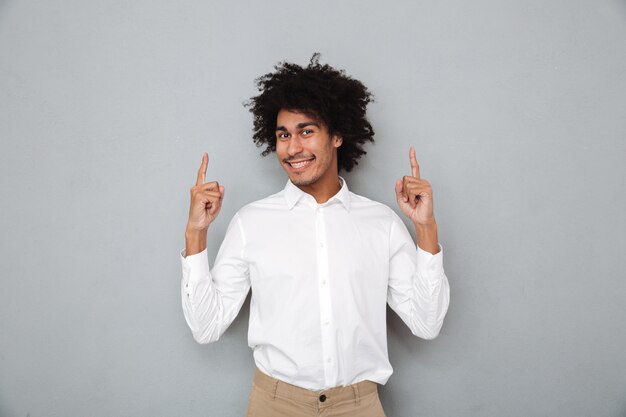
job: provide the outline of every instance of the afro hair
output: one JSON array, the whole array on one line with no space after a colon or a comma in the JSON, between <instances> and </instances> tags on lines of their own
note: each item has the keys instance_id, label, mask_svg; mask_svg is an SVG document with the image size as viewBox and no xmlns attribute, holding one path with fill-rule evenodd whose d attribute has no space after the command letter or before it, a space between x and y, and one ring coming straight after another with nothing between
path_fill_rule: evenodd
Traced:
<instances>
[{"instance_id":1,"label":"afro hair","mask_svg":"<svg viewBox=\"0 0 626 417\"><path fill-rule=\"evenodd\" d=\"M342 70L337 70L330 66L319 64L320 53L314 53L307 68L292 63L282 62L275 66L275 71L264 75L256 79L256 85L261 94L251 98L246 105L254 116L253 139L257 147L266 146L261 155L266 156L276 150L276 122L279 111L283 109L302 112L324 123L331 135L339 135L342 139L342 144L338 149L338 170L351 171L360 157L366 153L362 146L367 142L373 142L374 131L366 116L366 107L373 99L371 92L361 82L350 77Z\"/></svg>"}]
</instances>

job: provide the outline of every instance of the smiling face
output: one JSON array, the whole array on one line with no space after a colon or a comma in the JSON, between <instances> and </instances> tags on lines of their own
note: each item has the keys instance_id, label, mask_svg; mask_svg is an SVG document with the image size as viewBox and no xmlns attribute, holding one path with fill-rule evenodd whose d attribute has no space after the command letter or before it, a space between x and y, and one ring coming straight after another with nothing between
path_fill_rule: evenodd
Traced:
<instances>
[{"instance_id":1,"label":"smiling face","mask_svg":"<svg viewBox=\"0 0 626 417\"><path fill-rule=\"evenodd\" d=\"M315 196L315 192L323 190L338 192L338 179L337 148L341 145L342 141L340 137L336 135L331 136L324 123L304 113L290 110L283 109L278 113L276 127L276 153L279 161L294 185L306 192Z\"/></svg>"}]
</instances>

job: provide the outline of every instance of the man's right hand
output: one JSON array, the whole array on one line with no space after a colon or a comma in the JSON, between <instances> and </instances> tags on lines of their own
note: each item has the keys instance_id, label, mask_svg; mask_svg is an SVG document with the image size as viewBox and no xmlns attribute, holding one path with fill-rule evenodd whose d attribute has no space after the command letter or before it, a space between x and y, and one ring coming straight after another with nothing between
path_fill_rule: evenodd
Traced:
<instances>
[{"instance_id":1,"label":"man's right hand","mask_svg":"<svg viewBox=\"0 0 626 417\"><path fill-rule=\"evenodd\" d=\"M205 183L206 172L208 165L208 154L204 152L201 165L199 169L196 184L190 189L191 199L189 217L185 233L186 241L186 255L192 255L203 251L206 247L206 235L209 226L218 215L221 207L221 202L224 195L224 187L219 185L217 181Z\"/></svg>"}]
</instances>

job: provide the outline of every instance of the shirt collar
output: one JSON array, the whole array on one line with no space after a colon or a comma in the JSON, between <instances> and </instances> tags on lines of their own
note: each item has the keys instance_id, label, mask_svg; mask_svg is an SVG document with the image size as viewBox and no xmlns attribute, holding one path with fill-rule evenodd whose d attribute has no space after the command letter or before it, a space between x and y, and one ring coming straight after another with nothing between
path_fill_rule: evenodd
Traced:
<instances>
[{"instance_id":1,"label":"shirt collar","mask_svg":"<svg viewBox=\"0 0 626 417\"><path fill-rule=\"evenodd\" d=\"M312 205L318 205L310 194L304 192L295 185L289 180L288 180L284 190L284 194L289 211L302 199L310 201ZM329 205L336 201L340 202L348 212L350 208L350 193L345 180L341 177L339 177L342 185L339 191L325 203L321 205L324 206Z\"/></svg>"}]
</instances>

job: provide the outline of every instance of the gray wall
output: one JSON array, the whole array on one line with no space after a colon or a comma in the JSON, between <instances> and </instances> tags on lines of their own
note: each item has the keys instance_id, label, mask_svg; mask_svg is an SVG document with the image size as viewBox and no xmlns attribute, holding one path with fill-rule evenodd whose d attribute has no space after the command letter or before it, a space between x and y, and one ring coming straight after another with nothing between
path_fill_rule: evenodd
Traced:
<instances>
[{"instance_id":1,"label":"gray wall","mask_svg":"<svg viewBox=\"0 0 626 417\"><path fill-rule=\"evenodd\" d=\"M241 103L255 93L253 79L283 59L305 64L313 52L365 82L377 95L369 113L378 141L348 180L354 191L394 206L394 179L408 172L407 149L415 144L424 177L431 180L453 301L440 338L427 342L414 338L393 313L388 317L390 357L396 371L381 393L389 416L626 416L626 219L626 4L623 0L437 1L306 1L181 1L4 1L0 1L0 183L1 187L0 416L242 416L254 366L246 343L247 305L221 342L197 346L187 328L180 308L178 251L183 247L188 200L203 150L210 153L209 177L227 186L223 212L209 235L212 260L231 215L244 204L280 189L286 180L273 157L262 159L251 141L251 117Z\"/></svg>"}]
</instances>

